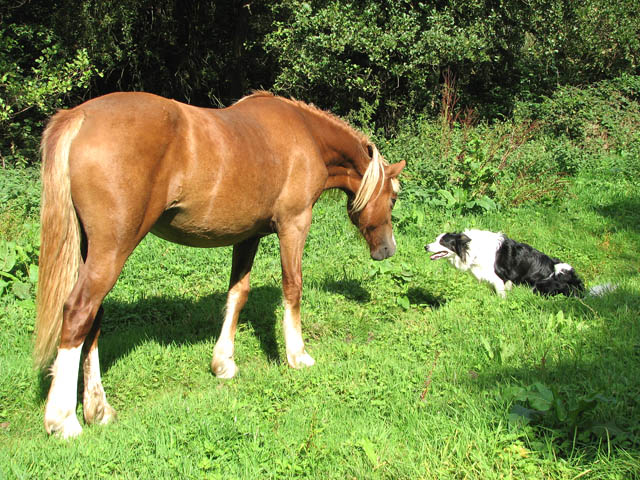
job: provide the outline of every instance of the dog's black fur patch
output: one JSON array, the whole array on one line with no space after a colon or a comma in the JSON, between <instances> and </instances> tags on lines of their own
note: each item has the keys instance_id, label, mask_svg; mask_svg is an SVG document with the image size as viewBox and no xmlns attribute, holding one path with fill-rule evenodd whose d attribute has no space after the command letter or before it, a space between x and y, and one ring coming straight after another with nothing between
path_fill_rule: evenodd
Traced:
<instances>
[{"instance_id":1,"label":"dog's black fur patch","mask_svg":"<svg viewBox=\"0 0 640 480\"><path fill-rule=\"evenodd\" d=\"M441 238L439 243L450 250L454 252L461 258L463 262L466 261L467 252L467 248L468 244L471 240L468 236L463 233L447 233Z\"/></svg>"},{"instance_id":2,"label":"dog's black fur patch","mask_svg":"<svg viewBox=\"0 0 640 480\"><path fill-rule=\"evenodd\" d=\"M553 259L534 248L526 244L517 242L509 238L505 237L503 242L496 252L495 273L504 281L510 280L514 283L525 283L533 286L538 282L550 276L554 273L554 265L561 262L559 260Z\"/></svg>"},{"instance_id":3,"label":"dog's black fur patch","mask_svg":"<svg viewBox=\"0 0 640 480\"><path fill-rule=\"evenodd\" d=\"M555 273L555 265L564 263L557 259L550 257L527 244L515 241L505 236L502 245L497 250L494 268L497 275L504 281L510 281L516 284L526 284L532 287L534 292L545 295L552 295L563 294L569 296L584 291L583 283L578 277L573 269L565 270Z\"/></svg>"},{"instance_id":4,"label":"dog's black fur patch","mask_svg":"<svg viewBox=\"0 0 640 480\"><path fill-rule=\"evenodd\" d=\"M549 279L545 279L535 283L533 286L533 292L544 295L555 295L562 294L566 296L576 296L583 292L585 288L582 281L576 274L574 270L559 273Z\"/></svg>"}]
</instances>

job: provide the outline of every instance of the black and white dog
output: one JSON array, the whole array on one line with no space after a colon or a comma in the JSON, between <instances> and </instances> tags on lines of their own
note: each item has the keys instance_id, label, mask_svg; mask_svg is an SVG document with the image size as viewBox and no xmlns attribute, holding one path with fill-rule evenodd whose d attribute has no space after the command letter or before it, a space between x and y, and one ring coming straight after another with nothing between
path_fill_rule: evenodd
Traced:
<instances>
[{"instance_id":1,"label":"black and white dog","mask_svg":"<svg viewBox=\"0 0 640 480\"><path fill-rule=\"evenodd\" d=\"M432 253L431 260L446 258L459 270L470 271L479 281L486 281L492 284L499 296L506 297L505 291L511 289L513 284L526 284L532 287L534 292L546 295L563 294L567 296L581 294L585 287L571 265L546 255L526 244L517 242L500 233L472 229L459 233L444 233L439 235L434 242L424 246L426 251Z\"/></svg>"}]
</instances>

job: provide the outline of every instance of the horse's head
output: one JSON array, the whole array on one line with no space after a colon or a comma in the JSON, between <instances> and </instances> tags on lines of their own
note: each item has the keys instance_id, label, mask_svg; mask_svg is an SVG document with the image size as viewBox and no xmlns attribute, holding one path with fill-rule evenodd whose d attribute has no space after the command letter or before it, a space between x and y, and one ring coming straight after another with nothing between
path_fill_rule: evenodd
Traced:
<instances>
[{"instance_id":1,"label":"horse's head","mask_svg":"<svg viewBox=\"0 0 640 480\"><path fill-rule=\"evenodd\" d=\"M397 177L406 165L404 160L400 162L390 165L380 156L375 146L369 143L368 148L371 161L365 173L355 194L348 194L348 206L349 216L354 225L357 226L369 245L371 257L375 260L382 260L394 255L396 248L396 244L392 229L391 212L399 192L399 182Z\"/></svg>"}]
</instances>

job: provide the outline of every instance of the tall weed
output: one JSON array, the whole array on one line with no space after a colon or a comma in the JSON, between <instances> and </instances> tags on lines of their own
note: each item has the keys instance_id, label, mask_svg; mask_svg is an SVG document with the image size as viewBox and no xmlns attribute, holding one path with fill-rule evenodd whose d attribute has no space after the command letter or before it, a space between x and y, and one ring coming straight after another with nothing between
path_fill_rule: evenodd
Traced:
<instances>
[{"instance_id":1,"label":"tall weed","mask_svg":"<svg viewBox=\"0 0 640 480\"><path fill-rule=\"evenodd\" d=\"M390 143L390 157L407 159L409 166L405 174L408 179L403 195L410 201L417 201L429 208L442 209L455 214L477 213L534 201L553 202L563 195L566 189L565 175L570 162L552 147L540 155L540 143L533 142L540 130L540 123L536 121L506 121L493 124L477 123L472 109L460 107L455 90L455 79L447 75L443 87L440 117L435 121L423 116L402 128L403 133Z\"/></svg>"}]
</instances>

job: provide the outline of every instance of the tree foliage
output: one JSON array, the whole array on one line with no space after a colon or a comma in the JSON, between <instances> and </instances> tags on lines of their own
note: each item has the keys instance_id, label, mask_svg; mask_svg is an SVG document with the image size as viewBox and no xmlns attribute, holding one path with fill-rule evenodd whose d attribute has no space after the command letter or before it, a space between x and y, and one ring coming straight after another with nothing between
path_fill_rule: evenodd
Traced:
<instances>
[{"instance_id":1,"label":"tree foliage","mask_svg":"<svg viewBox=\"0 0 640 480\"><path fill-rule=\"evenodd\" d=\"M640 62L640 19L635 0L568 2L564 0L459 0L424 2L409 0L277 0L211 0L199 2L124 0L0 0L0 153L6 163L35 161L34 146L44 119L58 107L75 105L86 99L116 90L142 90L205 106L223 106L260 87L313 102L370 128L382 128L391 133L406 115L436 115L445 71L455 76L461 104L473 107L482 117L492 119L510 115L516 102L537 103L562 86L578 86L627 74L637 75Z\"/></svg>"},{"instance_id":2,"label":"tree foliage","mask_svg":"<svg viewBox=\"0 0 640 480\"><path fill-rule=\"evenodd\" d=\"M36 149L42 120L63 106L75 90L86 88L92 78L97 72L92 66L86 49L82 48L70 53L63 48L59 39L51 29L41 25L28 25L10 24L0 26L0 109L0 140L2 147L0 153L2 164L25 164L30 162L33 153Z\"/></svg>"},{"instance_id":3,"label":"tree foliage","mask_svg":"<svg viewBox=\"0 0 640 480\"><path fill-rule=\"evenodd\" d=\"M637 72L640 59L640 20L633 1L611 2L604 0L589 0L579 3L556 0L486 0L435 2L395 1L361 2L357 0L283 0L274 8L282 17L267 36L265 45L279 62L274 88L315 100L330 99L332 107L342 111L359 110L364 105L372 106L373 116L379 126L394 126L399 118L412 113L436 110L444 72L451 72L456 76L462 103L472 106L488 117L509 114L516 100L537 100L561 84L579 84L616 76L624 72Z\"/></svg>"}]
</instances>

